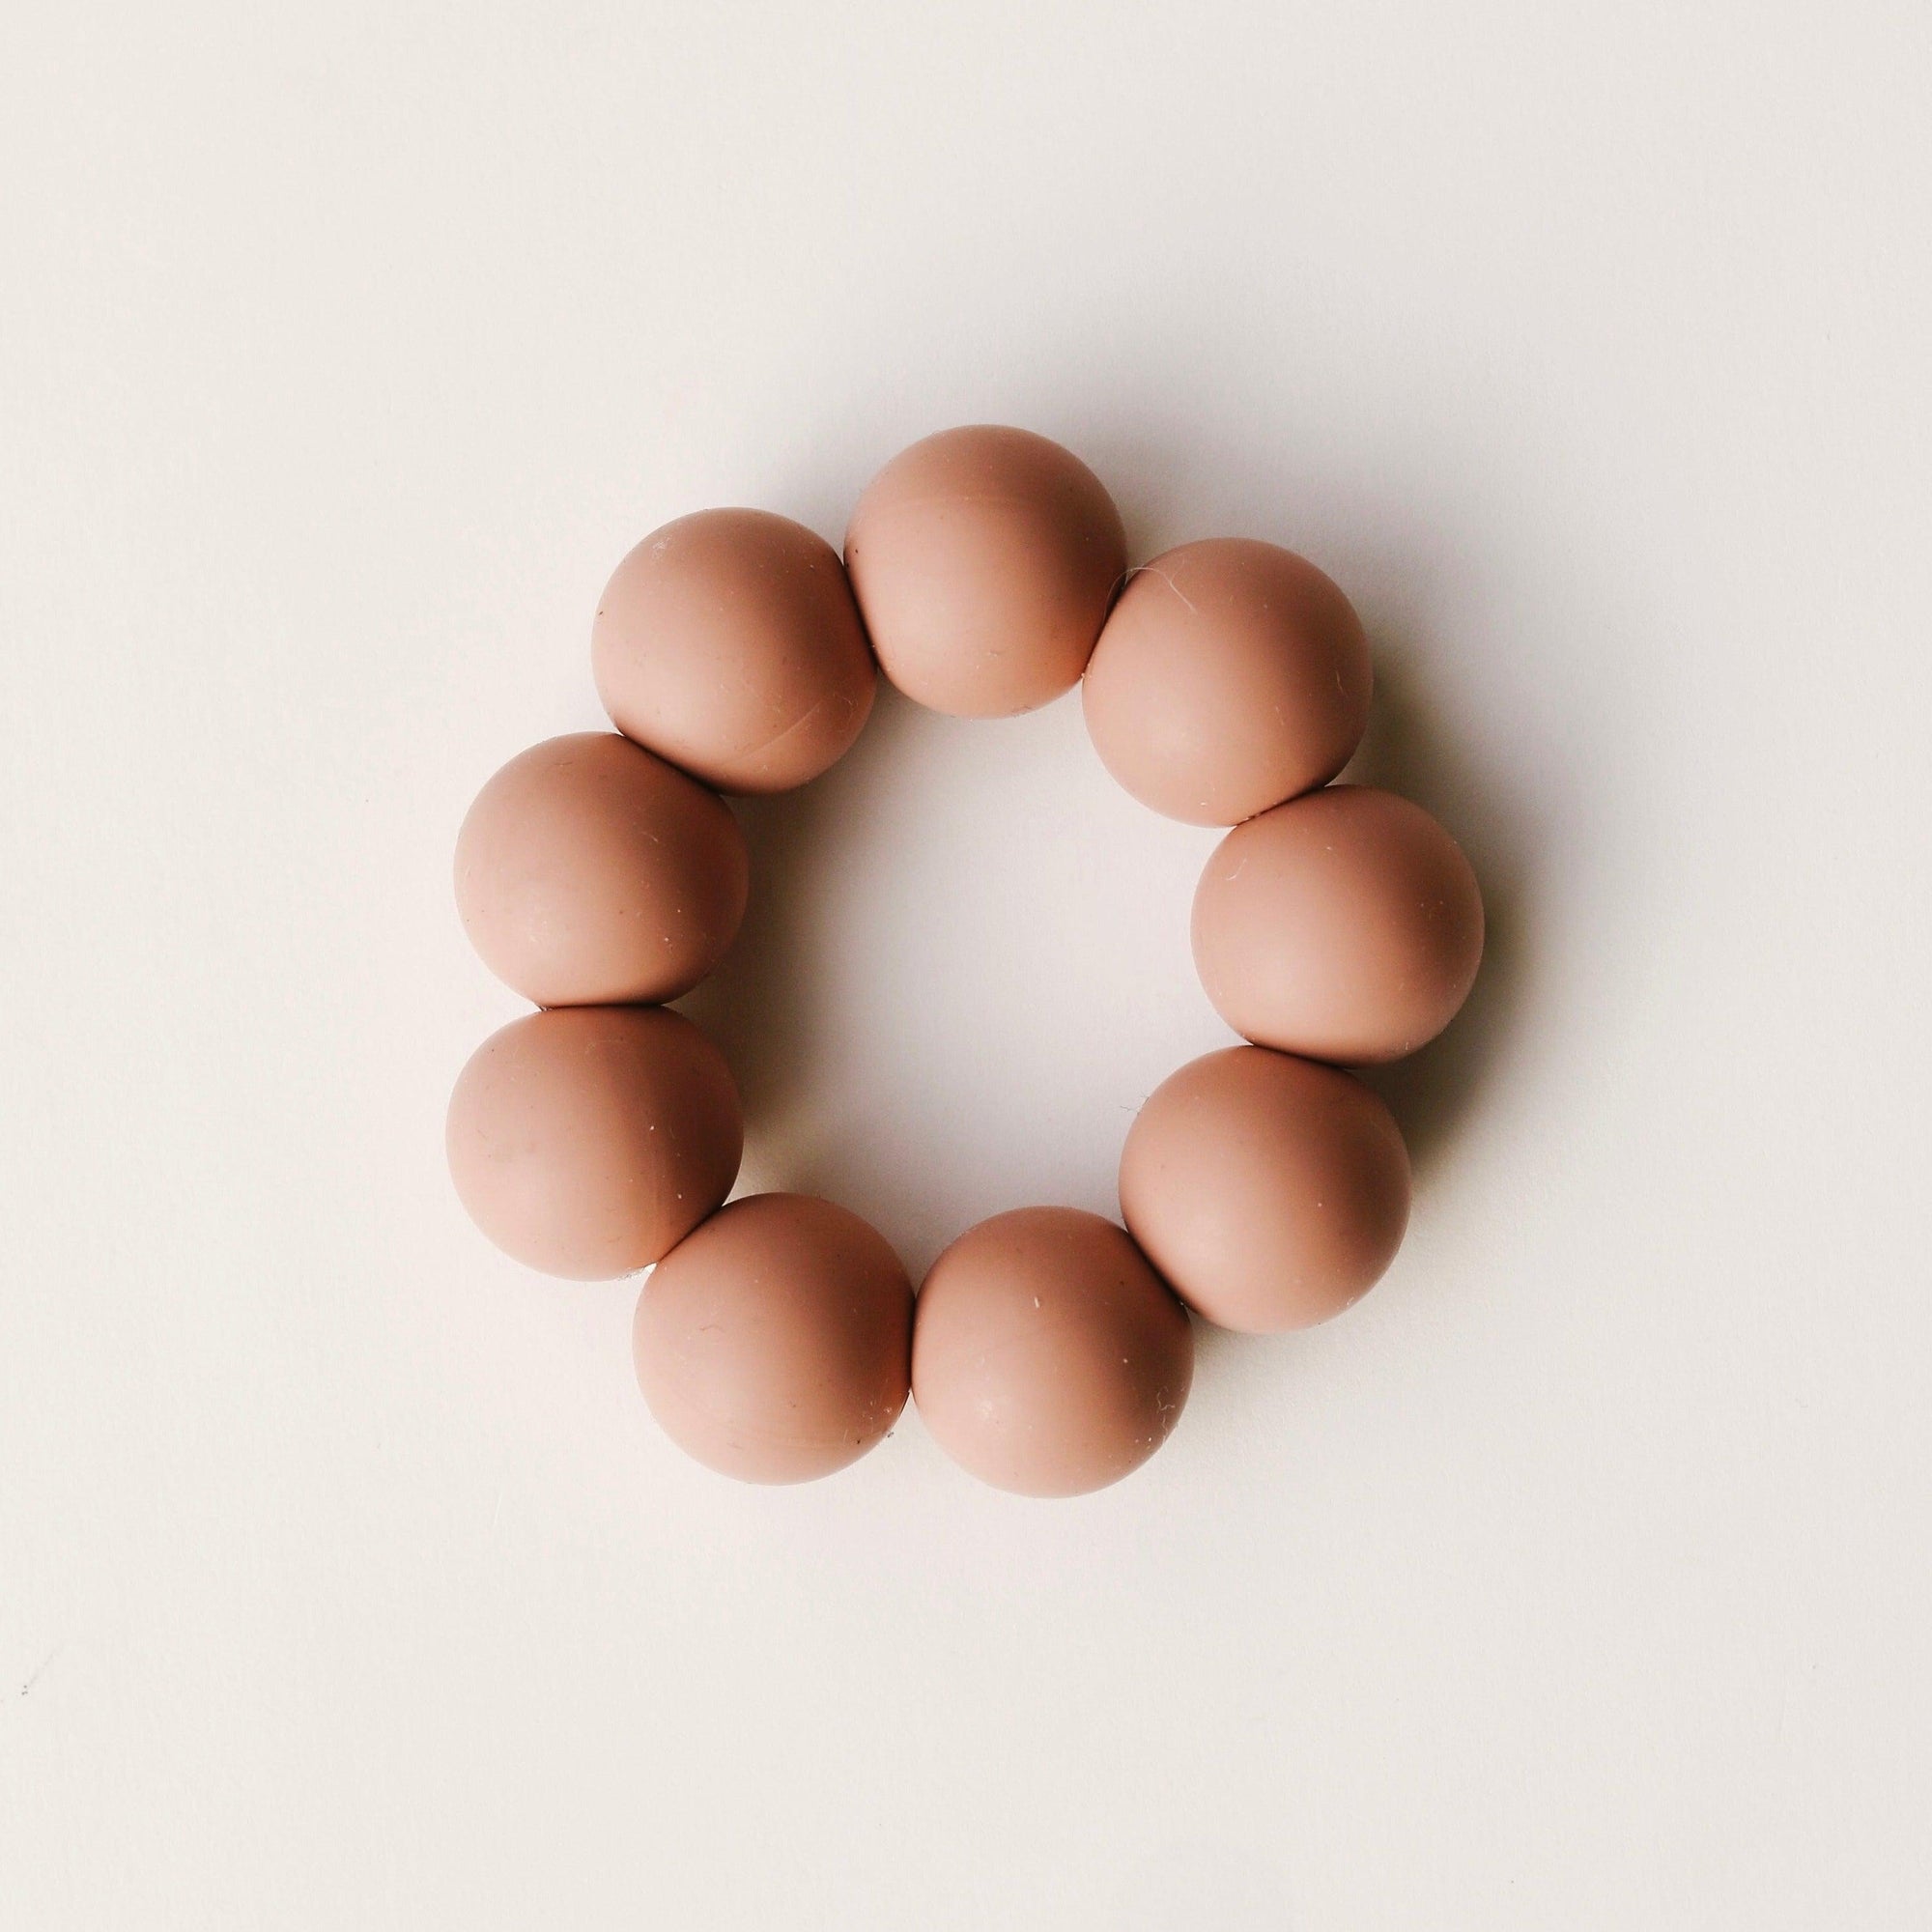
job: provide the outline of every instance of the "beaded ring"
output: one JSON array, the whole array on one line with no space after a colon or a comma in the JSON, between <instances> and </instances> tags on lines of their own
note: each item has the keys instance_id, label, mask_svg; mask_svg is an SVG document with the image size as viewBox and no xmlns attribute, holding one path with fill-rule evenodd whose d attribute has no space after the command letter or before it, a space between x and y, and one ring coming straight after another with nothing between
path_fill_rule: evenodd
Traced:
<instances>
[{"instance_id":1,"label":"beaded ring","mask_svg":"<svg viewBox=\"0 0 1932 1932\"><path fill-rule=\"evenodd\" d=\"M802 526L758 510L701 511L661 528L625 556L603 594L591 634L595 683L617 732L569 735L524 752L485 784L457 838L456 895L464 925L486 965L539 1009L487 1039L458 1078L446 1125L449 1164L463 1205L492 1242L540 1271L589 1280L647 1269L634 1322L636 1373L649 1407L674 1441L709 1466L748 1481L807 1481L850 1463L885 1435L911 1396L943 1451L982 1480L1021 1494L1079 1494L1126 1476L1166 1440L1191 1385L1192 1317L1257 1335L1324 1321L1361 1297L1394 1259L1410 1208L1408 1154L1388 1108L1348 1068L1400 1058L1440 1033L1467 996L1483 952L1483 904L1467 860L1433 817L1389 792L1334 782L1365 731L1372 689L1368 640L1347 598L1318 568L1275 545L1227 537L1185 544L1130 572L1121 517L1098 479L1065 449L1022 430L980 426L943 432L899 454L863 493L839 554ZM1078 684L1096 753L1126 791L1160 813L1228 831L1207 865L1192 908L1193 953L1208 1000L1245 1042L1194 1060L1154 1090L1128 1129L1120 1168L1121 1224L1070 1208L1026 1207L969 1228L934 1262L917 1296L892 1247L859 1216L817 1197L770 1192L726 1203L744 1150L738 1091L717 1046L668 1003L696 986L729 946L747 906L747 846L722 793L781 792L829 769L864 729L880 671L915 701L956 715L993 718L1033 709Z\"/></svg>"}]
</instances>

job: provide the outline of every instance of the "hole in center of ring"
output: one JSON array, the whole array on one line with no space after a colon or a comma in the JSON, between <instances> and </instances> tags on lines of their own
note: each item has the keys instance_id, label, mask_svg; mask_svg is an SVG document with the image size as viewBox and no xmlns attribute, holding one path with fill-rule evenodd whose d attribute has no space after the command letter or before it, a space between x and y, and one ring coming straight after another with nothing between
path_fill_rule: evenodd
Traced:
<instances>
[{"instance_id":1,"label":"hole in center of ring","mask_svg":"<svg viewBox=\"0 0 1932 1932\"><path fill-rule=\"evenodd\" d=\"M1132 800L1104 771L1084 731L1078 689L1037 711L1007 720L952 719L919 707L882 683L873 716L852 752L821 778L792 793L730 801L753 853L752 899L742 932L714 976L679 1005L723 1046L744 1094L748 1146L735 1194L781 1189L825 1194L877 1226L918 1280L941 1249L974 1222L1012 1207L1063 1203L1116 1217L1120 1146L1141 1101L1175 1066L1235 1038L1207 1002L1192 967L1187 925L1196 879L1222 833L1164 820Z\"/></svg>"}]
</instances>

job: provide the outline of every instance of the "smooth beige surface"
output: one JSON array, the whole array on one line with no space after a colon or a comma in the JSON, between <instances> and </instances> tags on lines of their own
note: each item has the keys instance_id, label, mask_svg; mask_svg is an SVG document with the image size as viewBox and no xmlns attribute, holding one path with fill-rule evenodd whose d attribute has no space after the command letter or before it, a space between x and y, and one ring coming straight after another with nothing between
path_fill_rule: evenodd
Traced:
<instances>
[{"instance_id":1,"label":"smooth beige surface","mask_svg":"<svg viewBox=\"0 0 1932 1932\"><path fill-rule=\"evenodd\" d=\"M551 739L516 755L486 783L464 820L456 842L455 884L459 914L479 955L508 984L541 1006L663 1002L686 992L713 968L739 927L748 898L749 864L744 839L729 810L716 795L620 735L589 731Z\"/></svg>"},{"instance_id":2,"label":"smooth beige surface","mask_svg":"<svg viewBox=\"0 0 1932 1932\"><path fill-rule=\"evenodd\" d=\"M626 7L95 0L8 8L0 38L0 1920L9 1932L1919 1932L1932 1922L1932 1436L1931 1090L1930 43L1905 0L1580 7L1516 0ZM450 904L451 838L481 781L519 747L605 723L585 660L596 593L638 535L704 503L767 504L834 541L881 461L941 423L1027 423L1081 454L1120 502L1137 561L1203 533L1247 531L1314 557L1351 596L1375 644L1378 696L1356 775L1417 799L1468 851L1491 915L1485 969L1455 1026L1382 1080L1416 1160L1415 1212L1391 1272L1346 1319L1269 1341L1202 1327L1183 1424L1134 1478L1066 1509L1020 1503L956 1473L916 1415L838 1478L775 1491L712 1477L654 1425L630 1369L631 1285L545 1283L476 1236L447 1184L440 1123L465 1058L523 1005L474 959ZM1234 1039L1197 986L1188 900L1216 837L1138 806L1092 753L1076 698L998 724L944 719L885 692L852 753L800 792L735 802L758 873L719 1031L747 1097L747 1186L826 1193L891 1238L915 1277L960 1229L1026 1200L1112 1211L1122 1136L1166 1075Z\"/></svg>"},{"instance_id":3,"label":"smooth beige surface","mask_svg":"<svg viewBox=\"0 0 1932 1932\"><path fill-rule=\"evenodd\" d=\"M1187 1316L1121 1227L1100 1217L1067 1207L1014 1209L979 1224L958 1237L936 1261L919 1291L911 1374L918 1411L943 1449L966 1469L997 1488L1036 1497L1066 1497L1104 1488L1135 1470L1163 1444L1181 1413L1193 1377L1193 1337Z\"/></svg>"},{"instance_id":4,"label":"smooth beige surface","mask_svg":"<svg viewBox=\"0 0 1932 1932\"><path fill-rule=\"evenodd\" d=\"M1226 1022L1256 1043L1351 1065L1389 1062L1418 1050L1447 1026L1467 997L1482 958L1485 919L1479 887L1465 857L1443 828L1413 802L1373 787L1340 785L1302 797L1234 828L1205 867L1192 907L1192 941L1203 987Z\"/></svg>"},{"instance_id":5,"label":"smooth beige surface","mask_svg":"<svg viewBox=\"0 0 1932 1932\"><path fill-rule=\"evenodd\" d=\"M875 1230L845 1208L816 1197L773 1193L738 1199L696 1228L651 1271L639 1294L634 1323L634 1361L640 1388L658 1422L686 1452L724 1474L751 1482L786 1484L811 1480L843 1468L875 1445L897 1418L908 1397L913 1298L905 1267Z\"/></svg>"},{"instance_id":6,"label":"smooth beige surface","mask_svg":"<svg viewBox=\"0 0 1932 1932\"><path fill-rule=\"evenodd\" d=\"M1122 1217L1138 1245L1194 1312L1222 1326L1260 1335L1305 1327L1350 1308L1385 1272L1401 1242L1410 1208L1410 1168L1400 1131L1385 1103L1353 1076L1335 1068L1252 1045L1206 1055L1170 1075L1141 1108L1124 1142L1119 1181Z\"/></svg>"},{"instance_id":7,"label":"smooth beige surface","mask_svg":"<svg viewBox=\"0 0 1932 1932\"><path fill-rule=\"evenodd\" d=\"M500 1029L477 1049L463 1069L447 1109L446 1147L450 1172L463 1205L485 1235L507 1253L547 1274L576 1279L611 1278L653 1264L724 1200L739 1168L744 1135L738 1094L722 1056L695 1025L676 1012L646 1007L595 1007L538 1011Z\"/></svg>"},{"instance_id":8,"label":"smooth beige surface","mask_svg":"<svg viewBox=\"0 0 1932 1932\"><path fill-rule=\"evenodd\" d=\"M738 794L785 790L816 777L847 750L870 714L876 678L874 663L839 556L824 539L789 519L756 509L729 508L695 512L655 530L627 554L603 590L592 628L593 668L599 696L619 730L706 782Z\"/></svg>"},{"instance_id":9,"label":"smooth beige surface","mask_svg":"<svg viewBox=\"0 0 1932 1932\"><path fill-rule=\"evenodd\" d=\"M1119 513L1100 479L1069 450L1027 429L973 424L935 433L899 453L867 485L846 527L845 562L882 669L899 690L930 708L964 717L1003 717L1036 709L1078 681L1126 568L1125 539Z\"/></svg>"},{"instance_id":10,"label":"smooth beige surface","mask_svg":"<svg viewBox=\"0 0 1932 1932\"><path fill-rule=\"evenodd\" d=\"M1134 571L1109 616L1082 682L1083 709L1095 749L1112 774L1144 805L1191 824L1230 826L1336 776L1356 749L1368 719L1372 681L1369 647L1359 619L1341 589L1314 564L1276 545L1243 538L1208 538L1173 548Z\"/></svg>"}]
</instances>

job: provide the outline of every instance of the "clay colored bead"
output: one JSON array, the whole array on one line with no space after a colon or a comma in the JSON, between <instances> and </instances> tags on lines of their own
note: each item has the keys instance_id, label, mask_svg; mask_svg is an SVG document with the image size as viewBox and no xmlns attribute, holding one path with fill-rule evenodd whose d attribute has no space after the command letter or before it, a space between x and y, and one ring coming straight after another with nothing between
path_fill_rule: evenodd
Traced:
<instances>
[{"instance_id":1,"label":"clay colored bead","mask_svg":"<svg viewBox=\"0 0 1932 1932\"><path fill-rule=\"evenodd\" d=\"M1369 648L1362 626L1343 592L1313 564L1277 545L1221 537L1179 546L1133 573L1107 621L1085 675L1082 703L1093 743L1108 770L1135 799L1171 817L1200 825L1232 825L1336 777L1354 751L1367 724L1372 682Z\"/></svg>"},{"instance_id":2,"label":"clay colored bead","mask_svg":"<svg viewBox=\"0 0 1932 1932\"><path fill-rule=\"evenodd\" d=\"M836 551L815 533L785 518L754 509L727 508L688 515L652 533L624 557L603 592L592 630L593 672L606 710L624 734L709 784L737 793L773 793L804 783L833 764L856 740L871 710L876 671L852 591Z\"/></svg>"},{"instance_id":3,"label":"clay colored bead","mask_svg":"<svg viewBox=\"0 0 1932 1932\"><path fill-rule=\"evenodd\" d=\"M1119 1179L1123 1219L1149 1259L1194 1312L1223 1327L1260 1335L1303 1327L1340 1313L1363 1295L1393 1261L1406 1228L1410 1199L1410 1165L1400 1131L1383 1101L1353 1076L1333 1067L1251 1045L1209 1053L1176 1071L1145 1102L1125 1141Z\"/></svg>"},{"instance_id":4,"label":"clay colored bead","mask_svg":"<svg viewBox=\"0 0 1932 1932\"><path fill-rule=\"evenodd\" d=\"M723 1057L694 1023L666 1009L597 1006L540 1011L511 1023L487 1039L463 1069L450 1101L446 1136L449 1167L461 1201L480 1230L501 1250L546 1273L573 1279L611 1278L654 1264L724 1200L737 1173L744 1136L738 1094Z\"/></svg>"},{"instance_id":5,"label":"clay colored bead","mask_svg":"<svg viewBox=\"0 0 1932 1932\"><path fill-rule=\"evenodd\" d=\"M942 432L907 448L873 478L855 510L845 538L846 566L882 669L901 692L932 709L959 716L997 717L1031 711L1071 688L1083 672L1126 566L1124 532L1118 511L1098 479L1070 452L1039 436L1012 428L978 425Z\"/></svg>"},{"instance_id":6,"label":"clay colored bead","mask_svg":"<svg viewBox=\"0 0 1932 1932\"><path fill-rule=\"evenodd\" d=\"M1229 1026L1258 1044L1349 1065L1383 1063L1410 1053L1437 1035L1461 1008L1480 965L1485 922L1477 881L1459 846L1433 817L1404 798L1367 787L1334 786L1292 801L1235 827L1212 854L1197 889L1192 915L1193 954L1207 995Z\"/></svg>"},{"instance_id":7,"label":"clay colored bead","mask_svg":"<svg viewBox=\"0 0 1932 1932\"><path fill-rule=\"evenodd\" d=\"M715 794L622 736L595 731L551 739L513 758L484 785L459 832L455 867L456 896L464 927L484 962L512 988L541 1006L661 1002L686 992L711 970L736 932L748 902L749 862L744 838L728 809Z\"/></svg>"},{"instance_id":8,"label":"clay colored bead","mask_svg":"<svg viewBox=\"0 0 1932 1932\"><path fill-rule=\"evenodd\" d=\"M668 1434L695 1459L726 1475L753 1483L796 1483L827 1475L859 1459L890 1430L907 1401L913 1299L907 1272L884 1238L857 1215L816 1197L777 1193L741 1198L712 1215L659 1263L641 1290L634 1325L635 1369L647 1404Z\"/></svg>"},{"instance_id":9,"label":"clay colored bead","mask_svg":"<svg viewBox=\"0 0 1932 1932\"><path fill-rule=\"evenodd\" d=\"M1065 1496L1099 1489L1123 1477L1151 1456L1171 1432L1189 1392L1194 1342L1188 1317L1122 1229L1099 1216L1068 1208L1033 1208L1001 1214L971 1228L940 1256L924 1281L916 1308L912 1372L914 1400L940 1448L969 1471L998 1488L1034 1496Z\"/></svg>"}]
</instances>

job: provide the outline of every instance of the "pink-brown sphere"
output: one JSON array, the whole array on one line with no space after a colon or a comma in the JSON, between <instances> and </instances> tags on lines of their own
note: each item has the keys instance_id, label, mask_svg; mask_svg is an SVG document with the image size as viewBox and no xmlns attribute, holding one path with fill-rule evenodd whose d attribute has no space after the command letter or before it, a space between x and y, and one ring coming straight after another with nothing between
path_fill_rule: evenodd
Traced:
<instances>
[{"instance_id":1,"label":"pink-brown sphere","mask_svg":"<svg viewBox=\"0 0 1932 1932\"><path fill-rule=\"evenodd\" d=\"M724 1474L753 1483L795 1483L824 1476L859 1459L891 1429L907 1401L913 1296L906 1271L889 1245L867 1223L831 1201L775 1192L746 1197L721 1208L668 1253L643 1284L634 1323L635 1366L645 1400L665 1431L693 1457Z\"/></svg>"},{"instance_id":2,"label":"pink-brown sphere","mask_svg":"<svg viewBox=\"0 0 1932 1932\"><path fill-rule=\"evenodd\" d=\"M1092 740L1108 770L1137 800L1169 816L1201 825L1232 825L1333 778L1352 754L1367 724L1372 683L1369 648L1360 621L1343 592L1314 565L1281 547L1243 538L1215 538L1173 548L1132 574L1101 634L1083 681L1083 706Z\"/></svg>"},{"instance_id":3,"label":"pink-brown sphere","mask_svg":"<svg viewBox=\"0 0 1932 1932\"><path fill-rule=\"evenodd\" d=\"M477 1049L458 1079L447 1115L446 1151L457 1193L476 1225L498 1248L542 1272L573 1279L608 1279L653 1264L723 1201L734 1180L742 1151L742 1118L737 1091L721 1053L693 1023L668 1009L647 1007L584 1007L538 1011L503 1027Z\"/></svg>"},{"instance_id":4,"label":"pink-brown sphere","mask_svg":"<svg viewBox=\"0 0 1932 1932\"><path fill-rule=\"evenodd\" d=\"M1118 511L1098 479L1072 453L1043 438L1012 427L972 426L932 435L893 459L868 485L851 518L845 541L845 563L880 665L900 692L934 710L960 716L998 717L1033 710L1070 689L1082 674L1126 566L1124 532Z\"/></svg>"},{"instance_id":5,"label":"pink-brown sphere","mask_svg":"<svg viewBox=\"0 0 1932 1932\"><path fill-rule=\"evenodd\" d=\"M939 1257L924 1281L916 1307L912 1371L914 1400L940 1448L969 1471L995 1487L1033 1496L1065 1496L1099 1489L1129 1474L1160 1447L1179 1417L1192 1382L1193 1338L1187 1315L1122 1228L1096 1215L1068 1208L1029 1208L995 1216L967 1231Z\"/></svg>"},{"instance_id":6,"label":"pink-brown sphere","mask_svg":"<svg viewBox=\"0 0 1932 1932\"><path fill-rule=\"evenodd\" d=\"M875 666L838 554L814 532L783 517L756 509L725 508L685 516L643 538L621 561L601 597L592 631L593 670L599 693L611 719L626 735L699 779L730 793L763 793L788 789L814 778L845 753L867 721L875 692Z\"/></svg>"},{"instance_id":7,"label":"pink-brown sphere","mask_svg":"<svg viewBox=\"0 0 1932 1932\"><path fill-rule=\"evenodd\" d=\"M591 731L548 740L513 758L488 781L469 811L458 837L454 873L458 909L467 932L485 963L511 987L542 1007L661 1002L682 995L709 972L734 936L746 909L750 865L744 838L728 808L709 790L623 736Z\"/></svg>"},{"instance_id":8,"label":"pink-brown sphere","mask_svg":"<svg viewBox=\"0 0 1932 1932\"><path fill-rule=\"evenodd\" d=\"M1227 1024L1255 1043L1343 1065L1379 1064L1407 1055L1436 1036L1458 1011L1472 985L1482 955L1484 920L1480 892L1466 858L1445 830L1420 807L1383 790L1335 785L1293 800L1234 828L1212 854L1197 889L1192 917L1193 953L1205 991Z\"/></svg>"},{"instance_id":9,"label":"pink-brown sphere","mask_svg":"<svg viewBox=\"0 0 1932 1932\"><path fill-rule=\"evenodd\" d=\"M1331 1066L1249 1045L1209 1053L1173 1073L1144 1103L1126 1138L1120 1170L1121 1208L1128 1229L1155 1267L1196 1313L1218 1325L1250 1333L1273 1333L1323 1321L1351 1305L1383 1274L1399 1248L1410 1206L1409 1163L1402 1136L1386 1105L1354 1076Z\"/></svg>"}]
</instances>

